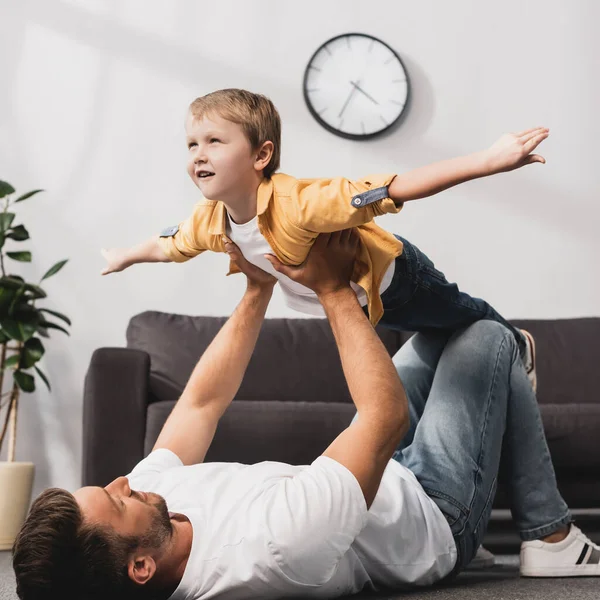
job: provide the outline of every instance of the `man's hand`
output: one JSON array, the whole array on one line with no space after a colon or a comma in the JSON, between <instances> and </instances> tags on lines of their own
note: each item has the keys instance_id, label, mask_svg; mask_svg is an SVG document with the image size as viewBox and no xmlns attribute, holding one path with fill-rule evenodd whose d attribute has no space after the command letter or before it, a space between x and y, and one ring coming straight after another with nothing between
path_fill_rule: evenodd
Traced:
<instances>
[{"instance_id":1,"label":"man's hand","mask_svg":"<svg viewBox=\"0 0 600 600\"><path fill-rule=\"evenodd\" d=\"M106 267L101 271L101 275L105 275L116 272L122 271L132 265L131 264L128 257L129 253L129 248L117 248L105 249L101 249L101 253L107 262Z\"/></svg>"},{"instance_id":2,"label":"man's hand","mask_svg":"<svg viewBox=\"0 0 600 600\"><path fill-rule=\"evenodd\" d=\"M225 238L225 249L229 256L246 276L248 281L248 287L254 286L260 288L268 287L272 288L275 284L277 280L275 277L257 266L251 263L245 258L236 244L227 238Z\"/></svg>"},{"instance_id":3,"label":"man's hand","mask_svg":"<svg viewBox=\"0 0 600 600\"><path fill-rule=\"evenodd\" d=\"M510 171L526 165L538 162L545 163L545 159L541 155L532 153L539 144L549 136L549 128L537 127L517 133L510 133L504 135L487 150L484 153L486 160L486 164L490 174Z\"/></svg>"},{"instance_id":4,"label":"man's hand","mask_svg":"<svg viewBox=\"0 0 600 600\"><path fill-rule=\"evenodd\" d=\"M348 288L360 239L354 228L328 234L322 232L316 239L305 261L300 266L289 266L282 264L274 255L265 255L277 271L285 275L294 281L311 289L320 297L344 288Z\"/></svg>"}]
</instances>

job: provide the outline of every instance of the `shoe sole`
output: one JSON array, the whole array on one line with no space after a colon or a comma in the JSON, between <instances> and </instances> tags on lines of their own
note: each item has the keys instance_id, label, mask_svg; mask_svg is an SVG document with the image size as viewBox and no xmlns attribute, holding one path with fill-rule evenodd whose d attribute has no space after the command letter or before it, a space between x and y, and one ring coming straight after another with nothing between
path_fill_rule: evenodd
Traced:
<instances>
[{"instance_id":1,"label":"shoe sole","mask_svg":"<svg viewBox=\"0 0 600 600\"><path fill-rule=\"evenodd\" d=\"M520 571L520 575L524 577L553 578L580 577L600 577L600 568L596 565L583 565L575 567L521 567Z\"/></svg>"}]
</instances>

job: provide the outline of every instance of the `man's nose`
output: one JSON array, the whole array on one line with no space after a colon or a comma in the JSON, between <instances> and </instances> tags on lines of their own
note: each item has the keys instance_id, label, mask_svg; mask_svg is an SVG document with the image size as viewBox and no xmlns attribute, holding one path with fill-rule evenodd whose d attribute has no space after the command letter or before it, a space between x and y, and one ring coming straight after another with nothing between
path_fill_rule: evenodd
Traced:
<instances>
[{"instance_id":1,"label":"man's nose","mask_svg":"<svg viewBox=\"0 0 600 600\"><path fill-rule=\"evenodd\" d=\"M105 489L111 493L119 493L128 496L130 495L130 489L128 480L125 476L121 476L111 482Z\"/></svg>"}]
</instances>

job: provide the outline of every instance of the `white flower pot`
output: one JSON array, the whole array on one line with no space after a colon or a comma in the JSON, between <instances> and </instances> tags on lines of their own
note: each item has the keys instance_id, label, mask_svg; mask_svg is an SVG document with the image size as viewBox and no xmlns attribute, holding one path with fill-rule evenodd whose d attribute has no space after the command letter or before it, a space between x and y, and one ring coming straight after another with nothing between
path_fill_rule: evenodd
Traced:
<instances>
[{"instance_id":1,"label":"white flower pot","mask_svg":"<svg viewBox=\"0 0 600 600\"><path fill-rule=\"evenodd\" d=\"M35 468L32 462L0 462L0 550L10 550L27 514L31 500L32 488Z\"/></svg>"}]
</instances>

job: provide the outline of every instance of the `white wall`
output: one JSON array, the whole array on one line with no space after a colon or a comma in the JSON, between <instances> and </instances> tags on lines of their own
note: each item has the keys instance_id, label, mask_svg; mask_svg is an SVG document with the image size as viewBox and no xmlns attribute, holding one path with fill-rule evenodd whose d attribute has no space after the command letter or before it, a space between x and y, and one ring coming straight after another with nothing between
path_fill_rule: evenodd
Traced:
<instances>
[{"instance_id":1,"label":"white wall","mask_svg":"<svg viewBox=\"0 0 600 600\"><path fill-rule=\"evenodd\" d=\"M73 317L72 337L55 335L41 364L53 383L52 395L43 390L22 397L17 459L34 461L38 468L34 494L51 484L73 489L80 484L82 399L83 379L94 348L124 344L125 325L133 314L148 309L194 314L228 315L234 308L245 284L240 276L225 278L226 257L209 255L183 265L145 265L102 279L100 246L131 244L186 216L199 193L184 173L185 149L182 125L188 103L197 96L222 87L242 87L268 94L279 107L284 123L282 170L298 176L361 176L373 172L403 171L441 159L481 149L505 132L540 125L551 127L551 136L541 149L548 164L469 183L428 200L411 203L400 215L381 218L380 224L413 240L468 292L485 297L507 316L545 318L598 315L600 305L598 219L598 154L600 90L598 71L600 5L592 0L567 3L562 0L483 2L476 1L306 0L299 2L272 0L202 2L161 0L5 0L0 5L0 176L23 192L40 186L48 191L19 206L19 214L30 231L34 263L22 271L34 278L59 259L70 257L69 266L47 283L48 305ZM301 94L302 71L314 50L329 37L348 31L371 33L393 46L407 64L413 87L413 105L403 125L390 136L365 143L341 140L322 129L310 116ZM293 316L277 294L269 310L269 316Z\"/></svg>"}]
</instances>

